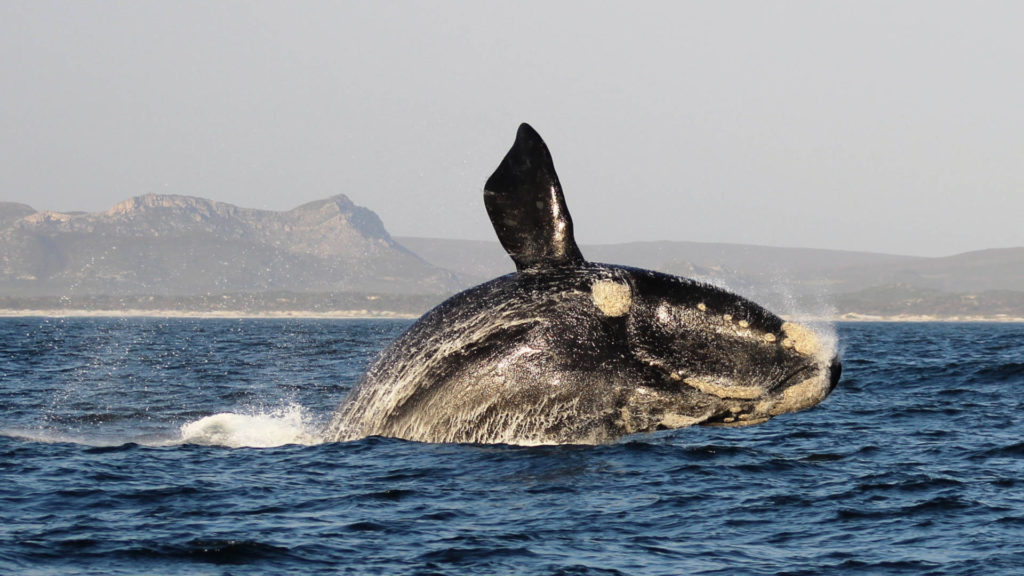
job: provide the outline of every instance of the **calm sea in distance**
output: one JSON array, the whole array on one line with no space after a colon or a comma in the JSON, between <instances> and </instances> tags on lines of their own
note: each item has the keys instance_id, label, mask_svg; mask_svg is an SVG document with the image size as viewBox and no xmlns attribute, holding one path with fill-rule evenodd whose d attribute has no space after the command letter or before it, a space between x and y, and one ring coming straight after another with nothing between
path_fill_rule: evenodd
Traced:
<instances>
[{"instance_id":1,"label":"calm sea in distance","mask_svg":"<svg viewBox=\"0 0 1024 576\"><path fill-rule=\"evenodd\" d=\"M41 318L0 318L0 574L556 574L565 575L784 574L1019 574L1024 568L1024 324L942 324L854 323L837 325L844 362L843 380L829 399L813 409L748 428L692 428L631 437L610 445L533 447L425 444L377 438L345 443L323 443L318 433L374 355L408 326L409 321Z\"/></svg>"}]
</instances>

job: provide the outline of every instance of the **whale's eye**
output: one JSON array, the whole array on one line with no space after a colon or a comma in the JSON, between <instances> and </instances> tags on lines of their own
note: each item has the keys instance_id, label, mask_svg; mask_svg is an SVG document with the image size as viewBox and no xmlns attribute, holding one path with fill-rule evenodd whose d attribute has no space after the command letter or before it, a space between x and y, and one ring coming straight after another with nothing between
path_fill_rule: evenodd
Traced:
<instances>
[{"instance_id":1,"label":"whale's eye","mask_svg":"<svg viewBox=\"0 0 1024 576\"><path fill-rule=\"evenodd\" d=\"M622 316L628 312L632 302L632 294L629 286L623 283L607 280L599 280L592 285L591 294L594 305L606 316L615 317Z\"/></svg>"}]
</instances>

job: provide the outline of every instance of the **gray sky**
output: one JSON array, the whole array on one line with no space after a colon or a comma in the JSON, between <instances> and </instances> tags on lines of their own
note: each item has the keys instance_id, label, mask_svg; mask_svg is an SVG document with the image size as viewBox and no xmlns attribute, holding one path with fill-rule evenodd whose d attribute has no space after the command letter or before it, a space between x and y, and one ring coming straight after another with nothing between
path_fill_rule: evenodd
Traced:
<instances>
[{"instance_id":1,"label":"gray sky","mask_svg":"<svg viewBox=\"0 0 1024 576\"><path fill-rule=\"evenodd\" d=\"M670 240L766 244L936 256L986 248L1024 245L1024 35L1024 2L527 2L58 2L5 0L0 8L0 200L24 202L38 209L101 211L126 198L151 192L195 195L248 207L282 210L341 192L377 212L393 235L493 239L481 196L482 185L508 148L519 122L528 121L545 137L553 154L581 243Z\"/></svg>"}]
</instances>

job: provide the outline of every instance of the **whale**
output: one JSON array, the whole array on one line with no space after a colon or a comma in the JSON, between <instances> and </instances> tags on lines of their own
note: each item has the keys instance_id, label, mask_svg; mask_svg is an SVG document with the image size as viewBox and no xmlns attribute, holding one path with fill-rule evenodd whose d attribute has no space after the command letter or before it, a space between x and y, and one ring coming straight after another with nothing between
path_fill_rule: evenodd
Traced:
<instances>
[{"instance_id":1,"label":"whale","mask_svg":"<svg viewBox=\"0 0 1024 576\"><path fill-rule=\"evenodd\" d=\"M376 435L422 442L529 445L609 443L631 435L698 425L747 426L815 406L825 399L838 383L842 368L835 339L806 324L788 321L745 298L714 285L649 270L587 261L576 244L571 217L547 146L531 125L520 125L514 143L484 186L484 205L499 241L516 265L516 271L458 293L426 313L381 352L336 411L324 434L330 441L347 441Z\"/></svg>"}]
</instances>

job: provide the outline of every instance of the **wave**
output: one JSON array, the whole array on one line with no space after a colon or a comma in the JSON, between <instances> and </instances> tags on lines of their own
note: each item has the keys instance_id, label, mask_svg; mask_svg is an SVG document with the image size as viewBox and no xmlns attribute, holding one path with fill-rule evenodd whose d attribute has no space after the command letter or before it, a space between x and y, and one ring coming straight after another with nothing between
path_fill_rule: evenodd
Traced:
<instances>
[{"instance_id":1,"label":"wave","mask_svg":"<svg viewBox=\"0 0 1024 576\"><path fill-rule=\"evenodd\" d=\"M1021 380L1024 376L1024 362L1006 362L983 367L977 370L973 375L971 381L976 383L980 382L991 383L1001 383Z\"/></svg>"},{"instance_id":2,"label":"wave","mask_svg":"<svg viewBox=\"0 0 1024 576\"><path fill-rule=\"evenodd\" d=\"M267 448L288 445L315 445L323 442L322 429L302 406L290 404L282 408L245 413L227 412L204 416L181 425L177 429L171 428L164 432L132 437L104 434L100 431L91 433L74 433L50 429L0 429L0 436L35 442L52 444L59 443L77 444L94 448L114 448L131 445L162 447L188 444L237 448Z\"/></svg>"}]
</instances>

